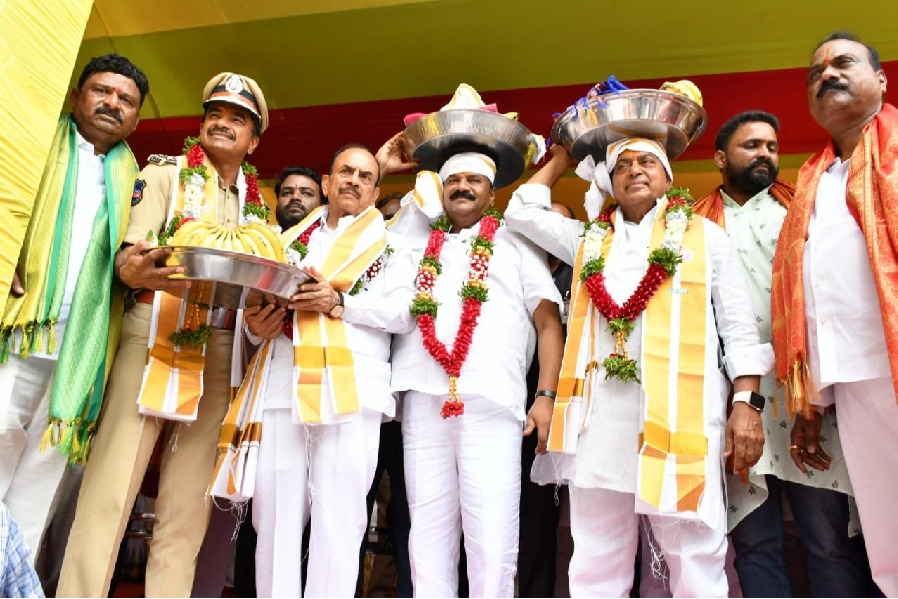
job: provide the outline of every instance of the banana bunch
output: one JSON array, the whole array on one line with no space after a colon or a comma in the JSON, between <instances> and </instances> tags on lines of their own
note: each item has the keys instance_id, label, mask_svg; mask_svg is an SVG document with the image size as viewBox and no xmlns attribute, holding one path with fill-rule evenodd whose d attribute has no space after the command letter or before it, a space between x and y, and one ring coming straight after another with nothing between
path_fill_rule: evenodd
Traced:
<instances>
[{"instance_id":1,"label":"banana bunch","mask_svg":"<svg viewBox=\"0 0 898 599\"><path fill-rule=\"evenodd\" d=\"M255 255L261 257L285 263L286 257L283 246L277 234L268 226L259 222L253 222L233 228L220 225L201 220L190 220L179 227L170 240L169 245L176 246L196 246Z\"/></svg>"},{"instance_id":2,"label":"banana bunch","mask_svg":"<svg viewBox=\"0 0 898 599\"><path fill-rule=\"evenodd\" d=\"M696 103L700 106L704 105L702 95L699 89L694 83L685 79L674 82L666 82L659 88L663 91L667 91L685 96Z\"/></svg>"}]
</instances>

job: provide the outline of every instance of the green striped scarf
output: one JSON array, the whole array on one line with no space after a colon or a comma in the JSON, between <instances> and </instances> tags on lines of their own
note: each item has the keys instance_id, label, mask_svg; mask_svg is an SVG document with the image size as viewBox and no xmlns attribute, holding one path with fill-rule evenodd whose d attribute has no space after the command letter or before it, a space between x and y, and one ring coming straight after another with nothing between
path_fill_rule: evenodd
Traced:
<instances>
[{"instance_id":1,"label":"green striped scarf","mask_svg":"<svg viewBox=\"0 0 898 599\"><path fill-rule=\"evenodd\" d=\"M138 170L136 162L126 143L120 142L107 153L105 160L105 201L100 204L93 224L90 241L78 278L50 395L49 424L41 446L53 445L73 463L86 461L99 412L105 384L119 339L125 291L113 278L114 256L123 239L130 212L130 197ZM76 126L70 115L60 118L54 139L53 152L46 164L19 259L17 269L27 293L19 299L9 295L0 325L0 363L6 362L9 351L18 351L22 358L45 348L50 354L56 350L55 328L65 290L78 172L78 158ZM18 349L13 346L17 330L22 332L22 344Z\"/></svg>"}]
</instances>

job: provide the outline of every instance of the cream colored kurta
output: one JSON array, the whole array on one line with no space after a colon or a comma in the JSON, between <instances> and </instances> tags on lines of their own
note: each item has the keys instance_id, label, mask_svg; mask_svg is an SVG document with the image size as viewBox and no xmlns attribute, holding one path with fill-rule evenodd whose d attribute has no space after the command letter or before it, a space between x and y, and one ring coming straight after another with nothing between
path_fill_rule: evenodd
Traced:
<instances>
[{"instance_id":1,"label":"cream colored kurta","mask_svg":"<svg viewBox=\"0 0 898 599\"><path fill-rule=\"evenodd\" d=\"M791 458L789 450L793 419L788 416L785 406L782 389L775 393L775 374L771 373L762 377L760 391L768 401L762 416L765 438L764 450L757 464L750 469L749 484L744 483L740 477L728 475L728 530L732 530L743 518L761 505L768 495L765 475L772 475L778 479L851 494L851 487L838 433L835 414L824 414L821 430L821 443L832 459L829 471L810 470L807 476L797 468ZM765 189L741 206L723 192L726 231L734 242L748 278L752 305L756 316L758 332L761 342L771 342L771 314L770 297L773 256L786 209Z\"/></svg>"}]
</instances>

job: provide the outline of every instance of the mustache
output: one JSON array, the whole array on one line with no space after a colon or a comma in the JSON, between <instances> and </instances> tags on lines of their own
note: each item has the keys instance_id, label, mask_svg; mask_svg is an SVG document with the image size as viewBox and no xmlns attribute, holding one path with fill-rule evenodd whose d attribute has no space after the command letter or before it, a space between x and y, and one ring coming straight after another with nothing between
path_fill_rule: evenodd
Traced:
<instances>
[{"instance_id":1,"label":"mustache","mask_svg":"<svg viewBox=\"0 0 898 599\"><path fill-rule=\"evenodd\" d=\"M231 140L235 139L235 135L229 128L223 127L211 126L207 131L208 135L213 135L218 133L222 133L226 135Z\"/></svg>"},{"instance_id":2,"label":"mustache","mask_svg":"<svg viewBox=\"0 0 898 599\"><path fill-rule=\"evenodd\" d=\"M767 166L772 173L776 168L775 164L773 163L772 159L765 157L760 157L753 160L749 165L749 171L761 165Z\"/></svg>"},{"instance_id":3,"label":"mustache","mask_svg":"<svg viewBox=\"0 0 898 599\"><path fill-rule=\"evenodd\" d=\"M94 115L106 115L111 117L115 119L119 124L123 124L123 117L121 113L110 107L103 105L99 105L95 110Z\"/></svg>"},{"instance_id":4,"label":"mustache","mask_svg":"<svg viewBox=\"0 0 898 599\"><path fill-rule=\"evenodd\" d=\"M454 200L458 198L464 198L472 201L477 199L476 196L472 191L460 189L453 192L450 196L449 200Z\"/></svg>"},{"instance_id":5,"label":"mustache","mask_svg":"<svg viewBox=\"0 0 898 599\"><path fill-rule=\"evenodd\" d=\"M300 200L291 200L284 205L284 209L297 208L305 212L305 207Z\"/></svg>"},{"instance_id":6,"label":"mustache","mask_svg":"<svg viewBox=\"0 0 898 599\"><path fill-rule=\"evenodd\" d=\"M347 184L339 188L339 193L351 193L358 198L360 196L360 192L357 186L351 184Z\"/></svg>"},{"instance_id":7,"label":"mustache","mask_svg":"<svg viewBox=\"0 0 898 599\"><path fill-rule=\"evenodd\" d=\"M847 91L848 87L847 83L834 79L829 79L822 82L816 94L817 99L821 98L827 91L834 90Z\"/></svg>"}]
</instances>

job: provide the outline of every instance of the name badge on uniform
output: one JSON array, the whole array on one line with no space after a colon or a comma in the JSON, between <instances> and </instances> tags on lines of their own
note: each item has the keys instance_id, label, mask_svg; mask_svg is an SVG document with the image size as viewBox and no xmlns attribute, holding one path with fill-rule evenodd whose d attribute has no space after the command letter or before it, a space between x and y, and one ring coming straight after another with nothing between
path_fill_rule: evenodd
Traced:
<instances>
[{"instance_id":1,"label":"name badge on uniform","mask_svg":"<svg viewBox=\"0 0 898 599\"><path fill-rule=\"evenodd\" d=\"M140 179L136 179L134 184L134 188L132 193L131 204L132 207L137 205L142 201L144 188L146 187L146 181Z\"/></svg>"}]
</instances>

